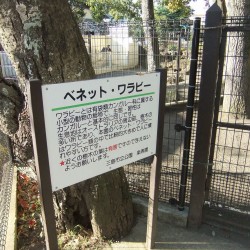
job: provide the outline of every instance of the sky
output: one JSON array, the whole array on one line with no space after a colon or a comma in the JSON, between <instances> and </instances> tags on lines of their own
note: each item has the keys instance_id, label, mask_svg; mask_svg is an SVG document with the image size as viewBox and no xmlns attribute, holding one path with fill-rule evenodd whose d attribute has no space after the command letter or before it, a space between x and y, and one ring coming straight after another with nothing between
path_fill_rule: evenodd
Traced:
<instances>
[{"instance_id":1,"label":"sky","mask_svg":"<svg viewBox=\"0 0 250 250\"><path fill-rule=\"evenodd\" d=\"M203 0L197 0L195 1L191 1L190 4L191 8L194 9L194 15L205 15L205 13L208 7L205 6L205 1ZM212 5L214 2L214 0L209 0L210 5Z\"/></svg>"}]
</instances>

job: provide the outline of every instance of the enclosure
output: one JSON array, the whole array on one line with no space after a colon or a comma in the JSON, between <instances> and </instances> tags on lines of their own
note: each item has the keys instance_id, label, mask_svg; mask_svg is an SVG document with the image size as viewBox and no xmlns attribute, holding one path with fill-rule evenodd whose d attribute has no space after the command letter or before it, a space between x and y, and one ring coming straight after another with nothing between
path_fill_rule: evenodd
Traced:
<instances>
[{"instance_id":1,"label":"enclosure","mask_svg":"<svg viewBox=\"0 0 250 250\"><path fill-rule=\"evenodd\" d=\"M192 170L194 159L199 100L200 96L201 74L203 61L207 60L203 45L204 33L207 29L202 22L199 28L193 26L193 22L186 20L179 21L157 22L152 23L159 45L159 53L157 57L160 67L167 68L168 75L166 84L167 90L166 94L163 156L160 190L160 200L177 205L183 194L180 193L182 179L186 172L185 206L189 206L192 175ZM209 163L207 168L205 206L209 210L206 220L211 220L211 216L218 208L220 212L225 214L231 213L248 217L249 211L249 120L230 111L223 110L223 100L227 99L231 100L235 99L235 95L244 95L243 91L235 94L232 86L231 91L225 90L225 82L229 82L233 85L236 79L244 78L244 71L236 71L234 66L229 66L230 58L242 58L246 57L241 41L249 30L249 18L241 17L232 17L222 20L218 57L219 65L216 73L218 78L216 93L212 96L215 101L213 108L213 132L211 136ZM147 72L147 45L143 30L143 23L131 23L113 24L109 33L110 26L104 24L97 30L104 35L101 39L99 35L87 35L88 39L96 42L91 42L91 57L97 73L101 73L98 77L122 75ZM150 158L125 167L126 172L130 185L131 192L147 197L149 188ZM109 64L100 71L96 63L100 57L100 47L110 44L112 50L107 57L111 58ZM186 153L185 125L188 119L192 126L190 139L188 159ZM125 49L119 43L113 42L112 31L116 34L115 40L126 41ZM190 100L187 98L193 98L194 108L190 117L189 104ZM195 93L190 94L189 85L195 86ZM219 216L216 220L227 220L230 224L230 219ZM85 33L89 30L88 24L83 24ZM197 58L197 64L195 68L190 64ZM124 58L128 58L128 63L124 65ZM121 32L121 26L127 32ZM192 46L192 39L197 41ZM244 91L249 92L249 87ZM202 119L207 119L205 114ZM99 44L95 39L99 39ZM117 26L117 32L114 31Z\"/></svg>"},{"instance_id":2,"label":"enclosure","mask_svg":"<svg viewBox=\"0 0 250 250\"><path fill-rule=\"evenodd\" d=\"M243 63L248 56L243 40L250 34L250 17L231 17L226 19L219 19L221 23L214 28L208 27L198 19L194 21L185 20L144 23L140 22L104 23L100 24L92 23L84 23L80 25L84 42L90 55L96 74L98 78L118 76L133 74L145 74L148 70L147 39L144 35L144 30L149 27L153 28L155 45L159 48L158 53L155 57L159 67L167 69L164 134L163 143L163 159L161 172L160 193L159 199L176 207L180 212L190 206L191 189L193 169L195 163L195 154L199 148L197 144L197 130L198 118L206 121L208 115L212 118L211 135L209 142L205 147L209 148L209 162L201 162L206 168L204 184L205 188L204 216L203 220L207 222L216 221L223 221L223 223L232 223L231 215L244 216L244 222L249 222L250 206L249 194L250 190L250 152L249 139L250 121L246 114L230 108L234 99L240 99L249 94L249 84L245 86L243 91L234 92L235 84L240 84L249 77L246 70L238 70L235 64ZM206 57L211 51L205 51L204 34L213 30L220 30L217 46L213 44L208 48L212 50L218 47L215 89L208 101L208 106L210 105L211 114L200 115L202 100L208 98L204 92L200 92L200 87L204 84L201 76L205 74L204 61L210 60ZM152 159L148 158L124 167L125 169L131 192L138 195L147 197L149 189L150 164ZM8 201L10 183L6 184L6 180L11 177L11 171L6 178L7 170L0 167L1 179L0 208ZM11 65L3 51L1 57L1 64L5 77L13 77L13 72L9 69ZM5 223L1 223L1 244L4 245ZM6 221L6 211L0 210L0 221ZM249 225L232 222L245 230L249 230ZM225 109L225 102L229 108ZM225 87L230 84L231 88Z\"/></svg>"}]
</instances>

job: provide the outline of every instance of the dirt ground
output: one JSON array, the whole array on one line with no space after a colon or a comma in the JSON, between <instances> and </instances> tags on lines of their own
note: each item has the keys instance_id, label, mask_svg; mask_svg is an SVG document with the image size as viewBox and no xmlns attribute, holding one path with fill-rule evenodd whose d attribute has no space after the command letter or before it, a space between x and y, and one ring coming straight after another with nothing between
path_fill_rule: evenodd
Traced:
<instances>
[{"instance_id":1,"label":"dirt ground","mask_svg":"<svg viewBox=\"0 0 250 250\"><path fill-rule=\"evenodd\" d=\"M250 239L243 239L239 236L226 233L228 232L223 232L215 228L204 225L198 230L191 230L160 222L157 222L157 233L155 245L155 249L195 249L206 250L210 249L217 250L245 250L249 249ZM103 248L109 250L115 250L126 249L130 250L134 249L139 250L147 249L145 244L146 238L146 232L147 222L146 217L138 216L135 226L130 234L119 242L112 243L110 246Z\"/></svg>"}]
</instances>

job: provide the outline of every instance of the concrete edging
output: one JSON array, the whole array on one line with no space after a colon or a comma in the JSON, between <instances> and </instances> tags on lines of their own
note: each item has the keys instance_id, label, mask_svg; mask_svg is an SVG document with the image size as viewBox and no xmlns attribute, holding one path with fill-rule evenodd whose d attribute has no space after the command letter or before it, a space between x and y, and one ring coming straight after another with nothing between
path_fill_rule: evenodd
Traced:
<instances>
[{"instance_id":1,"label":"concrete edging","mask_svg":"<svg viewBox=\"0 0 250 250\"><path fill-rule=\"evenodd\" d=\"M13 179L11 197L9 214L8 225L6 240L5 249L10 250L16 250L17 246L16 228L17 214L17 201L16 197L17 193L17 167L14 168ZM158 209L158 220L169 224L185 228L187 227L188 208L186 206L184 211L179 211L177 207L171 205L164 202L159 202ZM134 206L135 212L144 216L148 216L148 199L137 195L132 195L133 204Z\"/></svg>"},{"instance_id":2,"label":"concrete edging","mask_svg":"<svg viewBox=\"0 0 250 250\"><path fill-rule=\"evenodd\" d=\"M159 202L158 209L158 219L159 221L167 223L173 225L186 228L187 224L188 213L188 209L189 208L185 207L184 211L179 211L177 207L164 202ZM144 215L142 216L147 216L148 214L148 199L144 197L141 197L137 195L132 195L132 198L135 211L136 213Z\"/></svg>"}]
</instances>

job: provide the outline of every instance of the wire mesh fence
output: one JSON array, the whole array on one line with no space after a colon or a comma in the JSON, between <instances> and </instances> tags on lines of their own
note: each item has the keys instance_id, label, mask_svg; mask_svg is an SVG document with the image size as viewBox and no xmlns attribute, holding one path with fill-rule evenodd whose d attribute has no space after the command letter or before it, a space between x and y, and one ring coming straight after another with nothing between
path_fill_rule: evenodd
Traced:
<instances>
[{"instance_id":1,"label":"wire mesh fence","mask_svg":"<svg viewBox=\"0 0 250 250\"><path fill-rule=\"evenodd\" d=\"M120 22L109 24L104 23L100 24L88 23L82 23L80 27L83 34L84 41L89 53L90 53L93 66L97 75L106 76L111 76L127 74L131 73L148 71L148 61L149 57L153 57L157 66L168 68L168 76L170 84L176 84L185 81L189 64L187 60L190 49L190 21L186 20L179 20L181 21L157 22L148 23L138 22ZM151 46L154 51L154 55L147 54ZM144 33L152 26L152 34ZM145 34L152 36L148 38Z\"/></svg>"},{"instance_id":2,"label":"wire mesh fence","mask_svg":"<svg viewBox=\"0 0 250 250\"><path fill-rule=\"evenodd\" d=\"M16 78L16 75L15 70L14 70L10 60L9 59L7 55L4 51L0 51L0 60L2 72L3 77L6 79L11 79Z\"/></svg>"},{"instance_id":3,"label":"wire mesh fence","mask_svg":"<svg viewBox=\"0 0 250 250\"><path fill-rule=\"evenodd\" d=\"M9 217L10 203L12 187L14 168L11 164L8 164L9 159L8 152L8 140L5 135L3 135L0 131L0 139L1 143L0 152L0 222L1 220L0 227L0 249L3 250L5 249L5 244L7 232L8 222Z\"/></svg>"},{"instance_id":4,"label":"wire mesh fence","mask_svg":"<svg viewBox=\"0 0 250 250\"><path fill-rule=\"evenodd\" d=\"M1 222L0 229L0 249L3 250L5 249L6 238L8 225L9 216L10 204L11 195L12 187L12 183L14 170L13 166L10 165L3 173L2 179L0 185L1 186L0 193L0 218Z\"/></svg>"},{"instance_id":5,"label":"wire mesh fence","mask_svg":"<svg viewBox=\"0 0 250 250\"><path fill-rule=\"evenodd\" d=\"M0 131L0 219L1 223L0 224L0 250L4 250L5 248L7 232L8 224L9 217L10 203L12 188L14 169L14 165L7 163L11 159L8 159L9 149L8 140L7 136ZM16 74L10 60L7 55L4 51L0 51L0 56L1 74L5 79L12 80L16 80Z\"/></svg>"},{"instance_id":6,"label":"wire mesh fence","mask_svg":"<svg viewBox=\"0 0 250 250\"><path fill-rule=\"evenodd\" d=\"M209 192L208 203L212 206L241 212L250 214L250 197L249 193L250 189L250 134L250 124L249 103L250 97L249 72L250 66L248 58L249 54L250 22L250 18L240 17L232 17L224 20L224 30L223 35L226 41L226 48L224 58L224 68L222 72L222 77L221 96L219 104L219 111L216 115L216 139L213 145L214 149L211 184Z\"/></svg>"},{"instance_id":7,"label":"wire mesh fence","mask_svg":"<svg viewBox=\"0 0 250 250\"><path fill-rule=\"evenodd\" d=\"M105 24L83 23L81 28L86 45L90 54L95 71L98 77L108 77L125 75L130 74L142 74L150 70L149 61L153 58L157 67L167 69L166 96L166 112L165 117L163 145L163 163L161 175L160 190L160 200L167 201L171 198L178 200L181 170L181 160L183 149L183 133L179 133L174 130L177 123L185 124L185 105L187 98L189 74L189 65L191 45L192 29L192 21L188 20L170 20L162 22L152 22L148 23L138 22L133 22ZM148 197L150 170L150 158L128 165L125 169L131 192ZM152 44L152 48L154 55L150 54L150 44ZM188 193L190 189L190 182L189 183ZM151 34L148 30L151 29Z\"/></svg>"},{"instance_id":8,"label":"wire mesh fence","mask_svg":"<svg viewBox=\"0 0 250 250\"><path fill-rule=\"evenodd\" d=\"M183 133L174 131L176 123L185 124L185 104L187 100L189 75L189 66L191 45L192 29L192 22L189 20L183 20L175 21L171 20L163 22L153 22L149 23L137 22L105 24L82 23L81 28L86 45L91 56L91 58L97 77L108 77L125 75L130 74L142 74L150 70L149 62L151 56L155 61L155 66L163 68L167 68L167 74L166 111L165 117L163 145L163 163L161 175L160 190L160 199L166 201L172 198L178 199L180 182L183 146ZM146 159L126 166L125 169L130 186L130 191L144 196L148 196L149 187L150 165L150 159ZM150 44L152 41L154 55L150 55ZM190 180L188 183L188 193L190 190ZM147 32L150 28L153 32Z\"/></svg>"}]
</instances>

